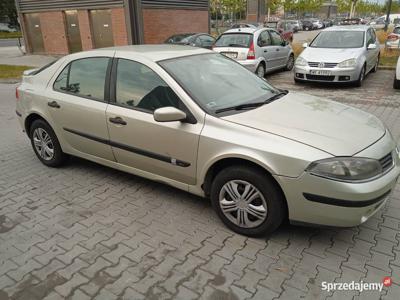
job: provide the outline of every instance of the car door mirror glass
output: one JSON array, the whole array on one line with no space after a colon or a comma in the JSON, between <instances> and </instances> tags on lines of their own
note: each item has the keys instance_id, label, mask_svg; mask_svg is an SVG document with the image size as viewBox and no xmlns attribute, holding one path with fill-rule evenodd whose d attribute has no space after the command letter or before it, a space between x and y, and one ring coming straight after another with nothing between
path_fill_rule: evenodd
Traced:
<instances>
[{"instance_id":1,"label":"car door mirror glass","mask_svg":"<svg viewBox=\"0 0 400 300\"><path fill-rule=\"evenodd\" d=\"M373 50L377 48L376 44L372 43L370 44L369 44L367 49L369 50Z\"/></svg>"},{"instance_id":2,"label":"car door mirror glass","mask_svg":"<svg viewBox=\"0 0 400 300\"><path fill-rule=\"evenodd\" d=\"M153 114L154 120L158 122L170 122L181 121L185 120L187 116L186 113L174 107L161 107L163 108L156 109Z\"/></svg>"},{"instance_id":3,"label":"car door mirror glass","mask_svg":"<svg viewBox=\"0 0 400 300\"><path fill-rule=\"evenodd\" d=\"M308 43L303 43L302 47L305 48L309 47L308 46Z\"/></svg>"}]
</instances>

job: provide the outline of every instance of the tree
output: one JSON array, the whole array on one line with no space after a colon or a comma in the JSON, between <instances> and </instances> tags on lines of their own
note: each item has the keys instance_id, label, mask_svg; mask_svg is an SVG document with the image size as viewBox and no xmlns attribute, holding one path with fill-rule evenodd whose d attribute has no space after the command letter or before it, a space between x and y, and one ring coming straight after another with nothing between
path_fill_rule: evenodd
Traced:
<instances>
[{"instance_id":1,"label":"tree","mask_svg":"<svg viewBox=\"0 0 400 300\"><path fill-rule=\"evenodd\" d=\"M5 17L9 19L9 25L13 26L17 26L18 24L18 17L16 8L15 4L15 0L1 0L0 3L0 17Z\"/></svg>"}]
</instances>

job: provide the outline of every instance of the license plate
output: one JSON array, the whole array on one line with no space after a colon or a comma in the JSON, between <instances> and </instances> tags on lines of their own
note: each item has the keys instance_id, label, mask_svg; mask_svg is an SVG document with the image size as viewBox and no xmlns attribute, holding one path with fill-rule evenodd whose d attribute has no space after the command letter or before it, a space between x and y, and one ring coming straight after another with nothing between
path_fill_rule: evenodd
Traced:
<instances>
[{"instance_id":1,"label":"license plate","mask_svg":"<svg viewBox=\"0 0 400 300\"><path fill-rule=\"evenodd\" d=\"M331 71L323 70L310 70L310 74L315 75L320 75L329 76L331 75Z\"/></svg>"},{"instance_id":2,"label":"license plate","mask_svg":"<svg viewBox=\"0 0 400 300\"><path fill-rule=\"evenodd\" d=\"M220 53L232 59L236 59L238 55L237 53L233 52L222 52Z\"/></svg>"}]
</instances>

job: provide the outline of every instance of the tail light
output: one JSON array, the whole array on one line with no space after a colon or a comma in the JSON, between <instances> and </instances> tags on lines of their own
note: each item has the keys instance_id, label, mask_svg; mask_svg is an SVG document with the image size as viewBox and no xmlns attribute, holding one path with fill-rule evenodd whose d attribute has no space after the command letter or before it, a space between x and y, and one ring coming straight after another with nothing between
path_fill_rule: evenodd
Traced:
<instances>
[{"instance_id":1,"label":"tail light","mask_svg":"<svg viewBox=\"0 0 400 300\"><path fill-rule=\"evenodd\" d=\"M255 59L255 55L254 42L252 41L248 52L247 59L249 60L253 60Z\"/></svg>"},{"instance_id":2,"label":"tail light","mask_svg":"<svg viewBox=\"0 0 400 300\"><path fill-rule=\"evenodd\" d=\"M387 38L389 40L398 40L399 38L399 36L395 34L389 34Z\"/></svg>"},{"instance_id":3,"label":"tail light","mask_svg":"<svg viewBox=\"0 0 400 300\"><path fill-rule=\"evenodd\" d=\"M15 94L16 100L19 100L19 94L18 85L15 90Z\"/></svg>"}]
</instances>

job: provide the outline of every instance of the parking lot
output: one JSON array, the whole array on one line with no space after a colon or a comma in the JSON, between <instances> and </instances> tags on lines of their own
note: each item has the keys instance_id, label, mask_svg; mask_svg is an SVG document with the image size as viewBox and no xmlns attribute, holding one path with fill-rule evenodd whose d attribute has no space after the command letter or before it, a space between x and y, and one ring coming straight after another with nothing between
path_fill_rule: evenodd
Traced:
<instances>
[{"instance_id":1,"label":"parking lot","mask_svg":"<svg viewBox=\"0 0 400 300\"><path fill-rule=\"evenodd\" d=\"M270 237L255 239L238 235L227 229L214 214L208 201L170 187L75 158L61 169L46 168L35 156L27 138L20 130L15 113L14 85L0 83L0 299L171 299L342 299L400 299L400 188L399 184L385 208L361 226L353 228L313 228L285 225ZM400 92L392 89L393 71L380 70L368 76L362 88L294 84L291 71L266 75L267 80L280 88L312 94L354 106L376 115L390 128L396 140L400 142ZM394 283L380 291L322 291L321 282L380 282L389 275Z\"/></svg>"}]
</instances>

